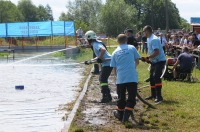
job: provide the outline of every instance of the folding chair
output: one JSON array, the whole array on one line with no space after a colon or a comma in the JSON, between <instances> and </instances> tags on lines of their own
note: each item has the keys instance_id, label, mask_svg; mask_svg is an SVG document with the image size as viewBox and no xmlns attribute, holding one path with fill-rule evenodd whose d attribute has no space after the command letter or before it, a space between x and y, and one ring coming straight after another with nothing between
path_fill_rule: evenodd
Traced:
<instances>
[{"instance_id":1,"label":"folding chair","mask_svg":"<svg viewBox=\"0 0 200 132\"><path fill-rule=\"evenodd\" d=\"M190 71L182 72L178 73L178 79L182 81L184 81L186 78L186 81L191 82L193 80L192 73L196 64L195 61L192 63L192 69Z\"/></svg>"}]
</instances>

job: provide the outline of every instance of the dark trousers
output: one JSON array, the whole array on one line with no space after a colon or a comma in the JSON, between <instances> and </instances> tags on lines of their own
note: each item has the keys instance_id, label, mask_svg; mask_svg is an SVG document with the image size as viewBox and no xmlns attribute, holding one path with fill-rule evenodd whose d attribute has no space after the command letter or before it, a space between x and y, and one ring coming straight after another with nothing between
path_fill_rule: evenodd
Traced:
<instances>
[{"instance_id":1,"label":"dark trousers","mask_svg":"<svg viewBox=\"0 0 200 132\"><path fill-rule=\"evenodd\" d=\"M143 44L142 53L145 53L143 52L147 53L148 51L147 44Z\"/></svg>"},{"instance_id":2,"label":"dark trousers","mask_svg":"<svg viewBox=\"0 0 200 132\"><path fill-rule=\"evenodd\" d=\"M161 94L162 83L161 78L160 78L162 74L162 70L163 70L166 63L166 61L161 61L153 64L151 64L150 73L150 83L151 87L155 93L156 98L160 98L162 97Z\"/></svg>"},{"instance_id":3,"label":"dark trousers","mask_svg":"<svg viewBox=\"0 0 200 132\"><path fill-rule=\"evenodd\" d=\"M109 66L103 66L100 73L99 79L100 83L108 83L108 79L111 73L113 68Z\"/></svg>"},{"instance_id":4,"label":"dark trousers","mask_svg":"<svg viewBox=\"0 0 200 132\"><path fill-rule=\"evenodd\" d=\"M157 84L161 83L161 78L160 78L162 74L162 71L165 65L166 61L159 61L161 62L156 62L158 63L151 64L150 73L150 80L151 86L155 86L155 84Z\"/></svg>"},{"instance_id":5,"label":"dark trousers","mask_svg":"<svg viewBox=\"0 0 200 132\"><path fill-rule=\"evenodd\" d=\"M111 98L110 91L110 90L108 86L108 79L111 73L113 68L109 66L105 66L103 67L102 67L99 78L101 88L101 92L103 96L103 98L108 97L110 96Z\"/></svg>"},{"instance_id":6,"label":"dark trousers","mask_svg":"<svg viewBox=\"0 0 200 132\"><path fill-rule=\"evenodd\" d=\"M126 108L126 109L131 110L133 109L136 104L137 87L137 83L133 82L131 83L129 83L117 84L117 90L118 98L117 105L118 109L122 110ZM128 93L128 97L126 101L126 98L126 90Z\"/></svg>"}]
</instances>

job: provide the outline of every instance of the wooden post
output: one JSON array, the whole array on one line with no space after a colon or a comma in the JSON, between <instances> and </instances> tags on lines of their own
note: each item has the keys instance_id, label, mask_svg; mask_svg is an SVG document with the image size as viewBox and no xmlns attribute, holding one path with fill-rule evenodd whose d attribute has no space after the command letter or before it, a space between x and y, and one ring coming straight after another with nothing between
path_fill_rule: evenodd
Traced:
<instances>
[{"instance_id":1,"label":"wooden post","mask_svg":"<svg viewBox=\"0 0 200 132\"><path fill-rule=\"evenodd\" d=\"M13 44L13 40L11 36L11 47Z\"/></svg>"},{"instance_id":2,"label":"wooden post","mask_svg":"<svg viewBox=\"0 0 200 132\"><path fill-rule=\"evenodd\" d=\"M76 40L75 45L76 47L78 44L78 38L76 34L75 38L75 42Z\"/></svg>"},{"instance_id":3,"label":"wooden post","mask_svg":"<svg viewBox=\"0 0 200 132\"><path fill-rule=\"evenodd\" d=\"M24 41L22 44L22 48L24 49ZM23 40L26 41L26 40L25 36Z\"/></svg>"},{"instance_id":4,"label":"wooden post","mask_svg":"<svg viewBox=\"0 0 200 132\"><path fill-rule=\"evenodd\" d=\"M35 39L36 41L36 48L38 51L38 46L37 39L37 34Z\"/></svg>"},{"instance_id":5,"label":"wooden post","mask_svg":"<svg viewBox=\"0 0 200 132\"><path fill-rule=\"evenodd\" d=\"M23 44L23 39L24 39L22 35L22 46Z\"/></svg>"},{"instance_id":6,"label":"wooden post","mask_svg":"<svg viewBox=\"0 0 200 132\"><path fill-rule=\"evenodd\" d=\"M11 46L11 38L9 38L8 40L9 46L9 50Z\"/></svg>"},{"instance_id":7,"label":"wooden post","mask_svg":"<svg viewBox=\"0 0 200 132\"><path fill-rule=\"evenodd\" d=\"M52 50L52 44L51 37L53 36L50 36L50 44Z\"/></svg>"},{"instance_id":8,"label":"wooden post","mask_svg":"<svg viewBox=\"0 0 200 132\"><path fill-rule=\"evenodd\" d=\"M54 36L52 36L52 45L54 45Z\"/></svg>"},{"instance_id":9,"label":"wooden post","mask_svg":"<svg viewBox=\"0 0 200 132\"><path fill-rule=\"evenodd\" d=\"M67 36L65 36L65 49L67 46Z\"/></svg>"}]
</instances>

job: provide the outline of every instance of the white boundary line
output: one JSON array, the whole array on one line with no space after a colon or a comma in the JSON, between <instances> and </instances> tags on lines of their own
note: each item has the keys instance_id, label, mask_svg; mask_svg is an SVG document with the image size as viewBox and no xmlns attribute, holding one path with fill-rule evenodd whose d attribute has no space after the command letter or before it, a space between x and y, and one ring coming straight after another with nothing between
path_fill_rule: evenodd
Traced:
<instances>
[{"instance_id":1,"label":"white boundary line","mask_svg":"<svg viewBox=\"0 0 200 132\"><path fill-rule=\"evenodd\" d=\"M64 125L63 131L62 129L61 132L68 132L72 122L79 106L83 98L84 97L88 87L88 84L92 75L91 73L93 69L93 67L90 72L89 76L88 76L83 88L83 89L78 98L76 101L76 102L72 110L68 116L68 117Z\"/></svg>"}]
</instances>

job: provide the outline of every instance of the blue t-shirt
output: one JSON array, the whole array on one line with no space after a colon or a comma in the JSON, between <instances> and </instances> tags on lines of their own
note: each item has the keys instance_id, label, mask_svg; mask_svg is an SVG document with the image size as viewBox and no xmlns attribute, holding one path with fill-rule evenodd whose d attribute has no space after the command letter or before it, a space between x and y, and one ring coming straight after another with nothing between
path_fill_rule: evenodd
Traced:
<instances>
[{"instance_id":1,"label":"blue t-shirt","mask_svg":"<svg viewBox=\"0 0 200 132\"><path fill-rule=\"evenodd\" d=\"M96 56L98 57L100 54L100 49L103 48L107 49L103 46L102 42L97 40L98 41L96 41L92 43L93 47L93 50ZM111 58L111 56L107 50L106 50L104 56L103 54L102 60ZM110 66L110 60L105 60L104 62L103 60L102 66Z\"/></svg>"},{"instance_id":2,"label":"blue t-shirt","mask_svg":"<svg viewBox=\"0 0 200 132\"><path fill-rule=\"evenodd\" d=\"M116 80L116 84L120 84L134 82L138 82L138 74L136 70L136 66L135 61L136 59L140 58L140 56L135 47L131 45L123 44L119 46L118 46L114 52L112 54L111 61L111 65L109 66L116 68L116 73L117 75Z\"/></svg>"},{"instance_id":3,"label":"blue t-shirt","mask_svg":"<svg viewBox=\"0 0 200 132\"><path fill-rule=\"evenodd\" d=\"M159 51L159 55L155 57L150 59L150 60L152 63L156 63L160 61L166 61L166 59L163 48L160 41L158 37L153 34L148 38L147 39L148 53L150 55L152 55L155 49L158 49Z\"/></svg>"},{"instance_id":4,"label":"blue t-shirt","mask_svg":"<svg viewBox=\"0 0 200 132\"><path fill-rule=\"evenodd\" d=\"M178 57L179 62L180 60L180 68L184 70L191 70L193 66L193 60L194 62L193 55L192 57L189 53L183 52L185 53L181 53Z\"/></svg>"}]
</instances>

